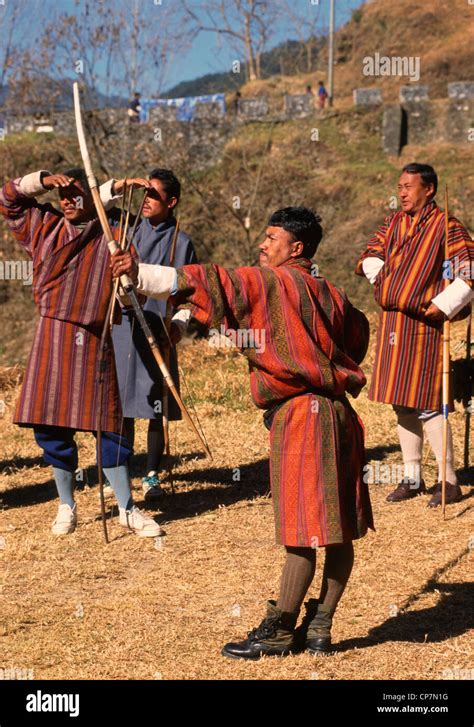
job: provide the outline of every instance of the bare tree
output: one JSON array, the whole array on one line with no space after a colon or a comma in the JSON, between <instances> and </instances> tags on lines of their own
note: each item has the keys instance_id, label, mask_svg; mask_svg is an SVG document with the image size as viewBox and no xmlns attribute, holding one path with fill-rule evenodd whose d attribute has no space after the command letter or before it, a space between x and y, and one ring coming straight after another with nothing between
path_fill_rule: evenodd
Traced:
<instances>
[{"instance_id":1,"label":"bare tree","mask_svg":"<svg viewBox=\"0 0 474 727\"><path fill-rule=\"evenodd\" d=\"M12 77L12 90L10 102L19 107L34 107L45 111L70 105L70 87L72 79L82 81L87 94L90 105L96 105L100 86L105 89L119 82L114 61L120 41L120 19L111 20L108 0L76 0L74 13L61 13L54 9L46 16L41 36L24 51ZM110 75L104 80L108 70Z\"/></svg>"},{"instance_id":2,"label":"bare tree","mask_svg":"<svg viewBox=\"0 0 474 727\"><path fill-rule=\"evenodd\" d=\"M277 171L271 161L274 130L274 125L270 124L268 129L262 126L256 135L252 135L228 146L223 153L220 161L211 175L204 170L196 171L189 162L189 151L184 144L163 149L162 158L163 165L169 165L183 182L183 207L181 211L185 225L199 249L201 258L230 266L255 265L258 258L258 245L262 240L270 213L279 206L297 205L302 203L301 176L292 173L283 188Z\"/></svg>"},{"instance_id":3,"label":"bare tree","mask_svg":"<svg viewBox=\"0 0 474 727\"><path fill-rule=\"evenodd\" d=\"M313 71L313 61L315 53L319 45L318 34L320 23L320 5L308 2L302 3L297 3L293 0L274 0L276 12L289 30L289 33L294 33L302 48L305 55L303 72L309 73Z\"/></svg>"},{"instance_id":4,"label":"bare tree","mask_svg":"<svg viewBox=\"0 0 474 727\"><path fill-rule=\"evenodd\" d=\"M248 79L253 81L261 76L260 58L268 40L270 24L271 4L268 0L234 0L230 2L226 0L206 0L200 4L199 11L191 6L190 0L184 0L184 5L198 32L211 32L217 35L220 39L227 37L233 48L244 54Z\"/></svg>"},{"instance_id":5,"label":"bare tree","mask_svg":"<svg viewBox=\"0 0 474 727\"><path fill-rule=\"evenodd\" d=\"M21 11L19 3L0 4L0 36L2 40L0 47L0 88L5 84L6 78L13 65L17 52L17 48L15 34L20 19Z\"/></svg>"},{"instance_id":6,"label":"bare tree","mask_svg":"<svg viewBox=\"0 0 474 727\"><path fill-rule=\"evenodd\" d=\"M48 5L48 22L43 24L42 33L32 47L24 51L9 88L9 105L13 113L18 109L51 113L71 106L72 97L71 86L73 80L80 81L84 98L85 120L90 140L100 167L106 174L109 168L108 157L109 142L117 142L117 130L125 116L125 111L112 122L96 112L106 104L122 107L138 87L143 95L159 96L171 65L178 54L184 51L191 38L189 16L172 5L144 4L137 0L115 0L112 14L109 0L75 0L74 10L66 13ZM131 133L122 137L118 149L125 160L130 156L136 138Z\"/></svg>"},{"instance_id":7,"label":"bare tree","mask_svg":"<svg viewBox=\"0 0 474 727\"><path fill-rule=\"evenodd\" d=\"M139 88L141 93L156 97L161 94L172 65L189 47L195 35L190 17L183 9L175 4L150 4L150 8L146 8L140 0L122 0L123 6L120 14L121 30L121 42L119 46L120 66L122 76L125 81L129 95Z\"/></svg>"},{"instance_id":8,"label":"bare tree","mask_svg":"<svg viewBox=\"0 0 474 727\"><path fill-rule=\"evenodd\" d=\"M45 85L48 78L52 81L51 88L62 84L63 89L69 88L71 79L81 80L86 97L86 106L99 107L100 94L122 96L129 96L139 87L143 94L157 96L161 93L172 63L188 46L192 38L190 17L182 10L170 5L151 4L147 7L138 0L115 0L112 13L109 0L75 0L75 9L68 13L52 10L38 42L24 52L16 86L25 93L29 81L38 88ZM56 93L53 100L48 90L42 100L51 108L58 99ZM34 95L35 88L29 88Z\"/></svg>"}]
</instances>

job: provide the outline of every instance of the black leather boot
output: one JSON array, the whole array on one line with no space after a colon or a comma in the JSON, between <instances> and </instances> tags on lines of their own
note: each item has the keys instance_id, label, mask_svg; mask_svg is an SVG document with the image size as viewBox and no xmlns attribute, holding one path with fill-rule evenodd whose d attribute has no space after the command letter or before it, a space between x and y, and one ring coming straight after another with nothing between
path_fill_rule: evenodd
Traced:
<instances>
[{"instance_id":1,"label":"black leather boot","mask_svg":"<svg viewBox=\"0 0 474 727\"><path fill-rule=\"evenodd\" d=\"M248 633L248 638L241 642L232 642L225 645L222 650L221 654L232 658L249 659L258 659L264 655L270 656L274 655L285 656L294 651L294 631L298 614L282 613L276 606L275 601L269 601L267 605L267 615L260 625Z\"/></svg>"},{"instance_id":2,"label":"black leather boot","mask_svg":"<svg viewBox=\"0 0 474 727\"><path fill-rule=\"evenodd\" d=\"M301 650L305 650L314 655L324 655L332 652L331 641L331 635L332 617L328 608L321 604L315 599L310 599L305 605L306 612L303 618L300 626L296 629L295 636L296 645Z\"/></svg>"}]
</instances>

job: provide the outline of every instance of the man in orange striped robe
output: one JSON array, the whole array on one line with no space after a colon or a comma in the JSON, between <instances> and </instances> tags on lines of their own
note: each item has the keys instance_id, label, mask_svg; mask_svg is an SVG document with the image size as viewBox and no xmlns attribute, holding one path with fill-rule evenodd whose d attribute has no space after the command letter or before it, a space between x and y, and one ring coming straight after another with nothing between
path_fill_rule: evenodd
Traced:
<instances>
[{"instance_id":1,"label":"man in orange striped robe","mask_svg":"<svg viewBox=\"0 0 474 727\"><path fill-rule=\"evenodd\" d=\"M366 317L351 304L344 292L315 274L311 260L323 235L317 215L305 208L286 208L271 215L264 242L260 246L260 266L228 270L216 265L188 265L176 270L158 265L135 265L129 254L113 256L114 274L120 274L120 263L136 278L139 292L162 299L174 292L173 303L188 306L192 318L209 329L225 330L249 361L251 391L255 404L266 412L264 418L269 428L271 449L270 468L277 542L286 546L287 556L283 572L278 603L269 602L266 620L243 642L227 644L222 652L228 657L253 659L265 654L286 654L296 647L294 629L300 608L314 576L316 548L322 545L327 549L319 604L311 599L302 631L303 645L313 653L330 649L330 630L333 614L349 578L353 562L353 540L364 536L373 525L368 489L362 473L365 461L362 423L346 397L347 392L356 398L367 380L359 366L368 346L369 327Z\"/></svg>"},{"instance_id":2,"label":"man in orange striped robe","mask_svg":"<svg viewBox=\"0 0 474 727\"><path fill-rule=\"evenodd\" d=\"M474 265L474 245L464 226L454 216L449 219L449 260L445 260L445 216L436 203L437 175L431 166L417 163L405 166L399 181L399 192L402 209L388 217L372 238L357 264L356 273L367 277L374 286L375 299L381 308L378 331L376 355L369 396L372 400L392 404L397 415L399 435L404 463L404 477L387 499L391 502L400 502L425 492L426 487L421 475L421 461L424 429L435 454L439 468L439 482L435 484L429 507L439 506L441 499L442 436L442 324L444 319L469 314L469 304L473 296L471 271ZM449 431L446 502L452 503L463 497L454 469L452 435Z\"/></svg>"},{"instance_id":3,"label":"man in orange striped robe","mask_svg":"<svg viewBox=\"0 0 474 727\"><path fill-rule=\"evenodd\" d=\"M78 463L78 454L74 436L77 430L96 432L101 426L103 466L119 503L120 524L140 535L154 537L160 534L159 526L133 506L126 463L131 452L127 438L121 435L121 408L112 346L107 347L105 360L101 361L103 380L102 420L98 422L98 416L100 340L112 291L112 278L109 267L110 255L98 221L84 172L80 169L72 169L58 176L46 171L37 172L9 182L0 191L0 211L18 242L33 260L33 290L39 318L14 419L17 424L33 428L38 445L43 449L45 462L51 465L61 503L51 531L58 536L73 533L77 524L77 509L74 498L74 473ZM61 212L50 204L38 204L36 197L54 188L59 191Z\"/></svg>"}]
</instances>

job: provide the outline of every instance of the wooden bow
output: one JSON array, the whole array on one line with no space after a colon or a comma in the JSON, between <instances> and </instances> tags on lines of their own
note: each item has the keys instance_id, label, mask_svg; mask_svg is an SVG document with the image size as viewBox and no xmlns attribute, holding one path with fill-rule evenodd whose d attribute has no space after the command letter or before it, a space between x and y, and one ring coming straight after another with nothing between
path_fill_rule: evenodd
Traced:
<instances>
[{"instance_id":1,"label":"wooden bow","mask_svg":"<svg viewBox=\"0 0 474 727\"><path fill-rule=\"evenodd\" d=\"M142 309L138 300L136 290L128 275L121 275L120 284L132 303L135 315L168 388L181 410L184 418L198 437L208 457L212 458L208 445L192 419L181 397L166 365L158 345L146 320ZM107 216L101 199L97 180L94 174L85 136L82 118L78 83L74 82L73 86L75 118L78 139L84 168L99 221L111 255L117 252L120 248L113 236ZM102 518L106 543L108 541L105 517L101 455L102 395L105 370L104 352L110 344L109 318L116 299L112 297L109 306L109 313L106 317L104 328L101 339L101 350L99 356L100 364L97 419L97 443L99 478Z\"/></svg>"}]
</instances>

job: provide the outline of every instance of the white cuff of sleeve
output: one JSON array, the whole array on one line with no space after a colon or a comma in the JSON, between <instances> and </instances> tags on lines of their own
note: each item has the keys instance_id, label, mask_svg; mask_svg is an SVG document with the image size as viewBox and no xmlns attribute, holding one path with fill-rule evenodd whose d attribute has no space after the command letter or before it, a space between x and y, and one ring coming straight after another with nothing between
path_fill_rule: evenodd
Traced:
<instances>
[{"instance_id":1,"label":"white cuff of sleeve","mask_svg":"<svg viewBox=\"0 0 474 727\"><path fill-rule=\"evenodd\" d=\"M191 315L191 311L188 309L182 309L175 313L171 320L171 322L177 325L179 329L182 337L186 334L188 325Z\"/></svg>"},{"instance_id":2,"label":"white cuff of sleeve","mask_svg":"<svg viewBox=\"0 0 474 727\"><path fill-rule=\"evenodd\" d=\"M35 197L45 193L48 191L41 182L41 176L44 172L45 175L51 176L51 172L44 170L40 170L40 171L28 174L22 177L19 183L20 190L23 195L30 197Z\"/></svg>"},{"instance_id":3,"label":"white cuff of sleeve","mask_svg":"<svg viewBox=\"0 0 474 727\"><path fill-rule=\"evenodd\" d=\"M99 186L100 197L106 211L112 208L115 204L121 197L121 195L113 195L112 189L115 179L111 179Z\"/></svg>"},{"instance_id":4,"label":"white cuff of sleeve","mask_svg":"<svg viewBox=\"0 0 474 727\"><path fill-rule=\"evenodd\" d=\"M454 317L461 309L472 301L474 297L474 291L467 282L460 278L456 278L453 282L449 284L445 290L444 290L430 301L435 304L448 318Z\"/></svg>"},{"instance_id":5,"label":"white cuff of sleeve","mask_svg":"<svg viewBox=\"0 0 474 727\"><path fill-rule=\"evenodd\" d=\"M376 257L366 257L362 263L362 269L365 275L371 284L374 284L376 278L378 274L384 265L384 261Z\"/></svg>"},{"instance_id":6,"label":"white cuff of sleeve","mask_svg":"<svg viewBox=\"0 0 474 727\"><path fill-rule=\"evenodd\" d=\"M137 288L139 292L144 294L149 297L156 299L166 299L177 291L177 273L176 268L156 265L140 263L139 268Z\"/></svg>"}]
</instances>

